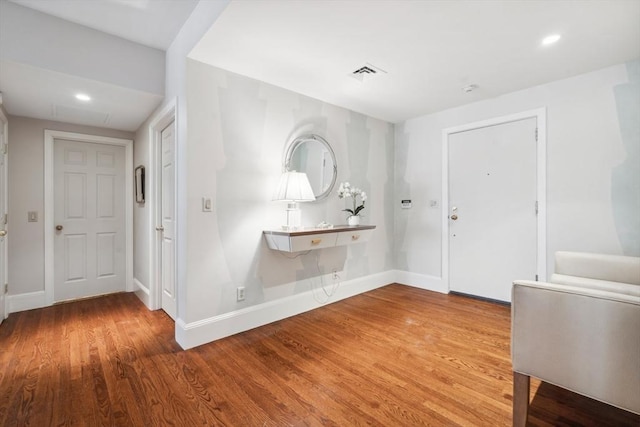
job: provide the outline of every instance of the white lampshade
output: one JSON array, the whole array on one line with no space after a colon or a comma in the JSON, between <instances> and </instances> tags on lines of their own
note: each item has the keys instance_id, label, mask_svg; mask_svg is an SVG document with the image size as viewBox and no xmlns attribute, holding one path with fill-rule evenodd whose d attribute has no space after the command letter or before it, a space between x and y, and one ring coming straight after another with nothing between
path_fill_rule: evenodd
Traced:
<instances>
[{"instance_id":1,"label":"white lampshade","mask_svg":"<svg viewBox=\"0 0 640 427\"><path fill-rule=\"evenodd\" d=\"M275 194L274 195L273 200L297 202L314 201L315 197L312 189L306 174L304 173L292 171L289 171L282 174Z\"/></svg>"},{"instance_id":2,"label":"white lampshade","mask_svg":"<svg viewBox=\"0 0 640 427\"><path fill-rule=\"evenodd\" d=\"M289 202L287 207L286 214L287 221L283 228L289 230L297 230L301 225L301 213L297 203L298 202L314 201L315 197L312 189L306 174L293 171L289 171L282 174L279 184L272 200Z\"/></svg>"}]
</instances>

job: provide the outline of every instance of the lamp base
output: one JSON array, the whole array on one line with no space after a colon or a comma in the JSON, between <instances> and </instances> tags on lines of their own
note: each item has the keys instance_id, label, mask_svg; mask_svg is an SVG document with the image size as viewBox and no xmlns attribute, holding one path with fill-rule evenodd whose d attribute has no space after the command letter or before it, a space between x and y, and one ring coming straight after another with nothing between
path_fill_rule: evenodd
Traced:
<instances>
[{"instance_id":1,"label":"lamp base","mask_svg":"<svg viewBox=\"0 0 640 427\"><path fill-rule=\"evenodd\" d=\"M298 206L298 203L294 202L289 202L286 211L287 224L282 228L288 231L298 230L301 226L301 212Z\"/></svg>"}]
</instances>

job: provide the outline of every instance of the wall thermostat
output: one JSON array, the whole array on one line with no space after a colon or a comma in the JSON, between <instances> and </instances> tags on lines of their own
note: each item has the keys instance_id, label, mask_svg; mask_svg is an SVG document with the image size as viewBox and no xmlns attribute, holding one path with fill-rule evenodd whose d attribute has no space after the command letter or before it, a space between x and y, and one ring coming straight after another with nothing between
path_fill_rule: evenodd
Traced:
<instances>
[{"instance_id":1,"label":"wall thermostat","mask_svg":"<svg viewBox=\"0 0 640 427\"><path fill-rule=\"evenodd\" d=\"M404 209L408 209L412 207L412 203L411 199L404 199L406 200L401 200L401 207Z\"/></svg>"}]
</instances>

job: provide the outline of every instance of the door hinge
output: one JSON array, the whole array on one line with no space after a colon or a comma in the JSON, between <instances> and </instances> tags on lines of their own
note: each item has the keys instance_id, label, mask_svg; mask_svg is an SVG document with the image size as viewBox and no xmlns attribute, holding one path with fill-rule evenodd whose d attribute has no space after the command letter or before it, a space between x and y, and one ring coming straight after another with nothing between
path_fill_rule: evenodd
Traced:
<instances>
[{"instance_id":1,"label":"door hinge","mask_svg":"<svg viewBox=\"0 0 640 427\"><path fill-rule=\"evenodd\" d=\"M536 128L535 131L535 139L537 143L538 141L538 128Z\"/></svg>"},{"instance_id":2,"label":"door hinge","mask_svg":"<svg viewBox=\"0 0 640 427\"><path fill-rule=\"evenodd\" d=\"M8 294L9 290L8 283L5 283L4 288L4 294Z\"/></svg>"},{"instance_id":3,"label":"door hinge","mask_svg":"<svg viewBox=\"0 0 640 427\"><path fill-rule=\"evenodd\" d=\"M538 215L539 210L539 206L538 201L535 201L535 214Z\"/></svg>"},{"instance_id":4,"label":"door hinge","mask_svg":"<svg viewBox=\"0 0 640 427\"><path fill-rule=\"evenodd\" d=\"M4 225L7 225L8 223L8 214L4 214L3 218L2 222L3 220Z\"/></svg>"},{"instance_id":5,"label":"door hinge","mask_svg":"<svg viewBox=\"0 0 640 427\"><path fill-rule=\"evenodd\" d=\"M2 150L3 154L8 154L8 143L4 143L2 147Z\"/></svg>"},{"instance_id":6,"label":"door hinge","mask_svg":"<svg viewBox=\"0 0 640 427\"><path fill-rule=\"evenodd\" d=\"M538 281L538 277L539 277L536 273L535 277L535 281Z\"/></svg>"}]
</instances>

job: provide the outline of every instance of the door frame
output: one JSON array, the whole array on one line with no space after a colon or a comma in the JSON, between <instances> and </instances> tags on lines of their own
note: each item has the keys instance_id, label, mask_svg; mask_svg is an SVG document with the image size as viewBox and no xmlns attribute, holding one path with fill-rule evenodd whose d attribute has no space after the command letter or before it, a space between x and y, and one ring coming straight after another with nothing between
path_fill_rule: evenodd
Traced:
<instances>
[{"instance_id":1,"label":"door frame","mask_svg":"<svg viewBox=\"0 0 640 427\"><path fill-rule=\"evenodd\" d=\"M45 279L45 296L47 305L51 305L55 302L54 297L54 240L55 236L54 229L54 147L55 139L62 139L81 142L121 146L125 146L125 239L126 243L125 256L125 289L129 292L134 290L133 285L133 202L134 198L133 191L134 184L133 155L133 140L53 130L44 130L44 211Z\"/></svg>"},{"instance_id":2,"label":"door frame","mask_svg":"<svg viewBox=\"0 0 640 427\"><path fill-rule=\"evenodd\" d=\"M540 280L546 280L547 275L546 236L546 107L544 107L510 115L498 117L443 129L442 134L443 139L442 146L442 171L441 252L442 256L441 273L442 281L448 292L450 291L449 256L449 139L450 135L458 133L517 121L530 118L536 118L537 122L536 169L536 194L538 205L538 214L536 218L537 233L537 250L536 273Z\"/></svg>"},{"instance_id":3,"label":"door frame","mask_svg":"<svg viewBox=\"0 0 640 427\"><path fill-rule=\"evenodd\" d=\"M6 156L5 159L3 174L3 182L5 187L4 198L4 205L8 216L8 164L9 160L8 153L8 147L9 143L8 138L8 119L4 112L3 108L0 108L0 131L3 136L3 141L7 148L7 152L4 152L4 147L0 147L0 155ZM0 277L0 291L3 297L2 300L4 317L0 318L0 323L9 316L8 294L5 294L5 284L8 284L8 272L9 268L8 259L8 235L5 238L5 244L4 259L1 261L4 262L4 277ZM9 231L9 225L8 223L4 225L6 231ZM2 98L0 93L0 107L2 107ZM0 212L0 221L2 216Z\"/></svg>"},{"instance_id":4,"label":"door frame","mask_svg":"<svg viewBox=\"0 0 640 427\"><path fill-rule=\"evenodd\" d=\"M177 99L173 99L159 111L154 119L150 122L149 129L151 144L150 148L149 183L149 203L150 209L149 218L150 222L149 226L150 230L149 244L151 257L150 256L149 275L150 280L149 289L149 309L154 310L162 309L162 285L160 281L161 269L162 245L162 236L154 228L161 223L161 180L162 142L162 132L173 120L175 128L174 162L176 163L176 170L174 174L174 189L177 189L177 131L178 127L177 104ZM177 193L174 193L174 219L177 225ZM177 315L177 300L178 296L177 289L177 268L173 270L176 289L176 317ZM174 233L175 243L173 247L177 248L178 238L177 227ZM177 267L177 251L174 249L173 257L174 263Z\"/></svg>"}]
</instances>

